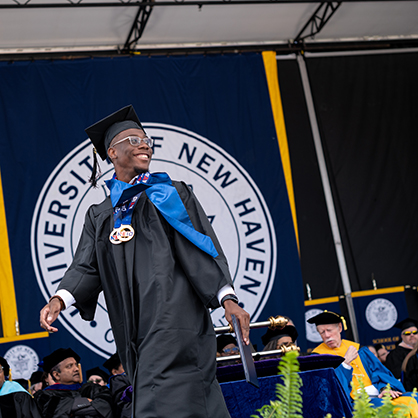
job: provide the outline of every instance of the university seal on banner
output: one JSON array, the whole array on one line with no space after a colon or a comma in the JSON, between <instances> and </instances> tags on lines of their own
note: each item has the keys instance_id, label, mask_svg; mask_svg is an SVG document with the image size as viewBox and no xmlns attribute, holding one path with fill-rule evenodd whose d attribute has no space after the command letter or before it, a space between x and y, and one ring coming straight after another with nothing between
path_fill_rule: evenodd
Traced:
<instances>
[{"instance_id":1,"label":"university seal on banner","mask_svg":"<svg viewBox=\"0 0 418 418\"><path fill-rule=\"evenodd\" d=\"M311 324L307 322L309 319L323 312L323 310L314 308L309 310L305 312L305 321L306 333L306 337L308 341L317 343L318 342L322 342L322 339L316 328L316 324Z\"/></svg>"},{"instance_id":2,"label":"university seal on banner","mask_svg":"<svg viewBox=\"0 0 418 418\"><path fill-rule=\"evenodd\" d=\"M32 373L38 370L39 358L35 350L28 346L24 345L16 345L11 348L5 353L4 357L7 361L10 366L11 371L13 379L23 379L27 380L31 378Z\"/></svg>"},{"instance_id":3,"label":"university seal on banner","mask_svg":"<svg viewBox=\"0 0 418 418\"><path fill-rule=\"evenodd\" d=\"M273 223L263 196L249 174L241 167L237 161L216 144L192 132L171 125L143 123L145 130L154 140L154 152L150 167L150 172L167 172L173 180L182 180L191 187L205 210L225 252L236 291L244 308L249 312L253 321L257 319L270 295L276 270L276 241ZM93 189L88 182L92 163L92 145L87 139L66 156L53 171L42 189L33 215L31 237L32 258L39 286L46 300L53 295L64 273L71 263L81 232L86 211L91 204L100 203L109 193L103 181L111 178L113 171L112 163L100 161L102 175L97 189ZM89 322L83 321L74 307L68 309L60 315L60 320L69 332L97 354L107 357L116 351L104 298L101 293L94 321ZM226 324L222 308L211 312L214 325L219 326Z\"/></svg>"},{"instance_id":4,"label":"university seal on banner","mask_svg":"<svg viewBox=\"0 0 418 418\"><path fill-rule=\"evenodd\" d=\"M394 326L397 321L398 315L397 310L395 306L390 300L383 298L377 298L370 302L367 306L365 312L366 319L370 326L376 330L380 331L384 331L388 330Z\"/></svg>"}]
</instances>

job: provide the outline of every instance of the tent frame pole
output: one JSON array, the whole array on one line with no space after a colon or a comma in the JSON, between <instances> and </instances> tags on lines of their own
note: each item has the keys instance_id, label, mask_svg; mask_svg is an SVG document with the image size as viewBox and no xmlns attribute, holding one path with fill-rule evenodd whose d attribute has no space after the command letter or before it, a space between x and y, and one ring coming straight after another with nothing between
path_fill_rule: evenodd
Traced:
<instances>
[{"instance_id":1,"label":"tent frame pole","mask_svg":"<svg viewBox=\"0 0 418 418\"><path fill-rule=\"evenodd\" d=\"M353 337L356 342L359 342L359 336L352 297L352 292L342 243L330 183L319 130L313 101L306 64L303 56L299 54L297 60L300 72L312 132L317 159L319 167L328 213L331 228L344 292L350 321L351 322Z\"/></svg>"}]
</instances>

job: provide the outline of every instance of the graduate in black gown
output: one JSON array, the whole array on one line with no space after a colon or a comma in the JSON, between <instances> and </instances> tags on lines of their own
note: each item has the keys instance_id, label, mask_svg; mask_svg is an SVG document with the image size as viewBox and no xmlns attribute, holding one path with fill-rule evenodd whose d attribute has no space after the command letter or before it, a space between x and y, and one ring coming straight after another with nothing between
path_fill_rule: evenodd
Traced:
<instances>
[{"instance_id":1,"label":"graduate in black gown","mask_svg":"<svg viewBox=\"0 0 418 418\"><path fill-rule=\"evenodd\" d=\"M240 320L244 342L249 345L249 315L238 305L226 259L205 213L191 190L185 183L171 180L166 173L148 173L152 152L152 139L148 139L133 108L128 106L102 120L86 130L102 159L110 158L115 168L115 177L107 183L111 195L100 204L91 206L86 215L84 227L73 262L60 284L57 293L41 311L41 325L51 333L58 330L51 325L61 310L74 303L84 320L91 321L94 317L98 295L103 290L119 355L126 372L133 385L133 411L136 418L159 417L223 418L229 416L216 377L216 340L210 315L208 309L224 306L226 320L231 323L231 314Z\"/></svg>"}]
</instances>

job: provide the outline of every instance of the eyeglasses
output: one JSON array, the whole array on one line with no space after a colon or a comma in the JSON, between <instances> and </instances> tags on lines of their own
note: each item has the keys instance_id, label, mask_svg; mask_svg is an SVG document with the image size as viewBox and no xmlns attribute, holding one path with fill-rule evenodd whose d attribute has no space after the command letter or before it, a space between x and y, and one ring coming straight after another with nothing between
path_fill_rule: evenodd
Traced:
<instances>
[{"instance_id":1,"label":"eyeglasses","mask_svg":"<svg viewBox=\"0 0 418 418\"><path fill-rule=\"evenodd\" d=\"M117 142L110 146L111 147L113 147L118 144L126 140L129 140L130 144L135 147L138 147L142 142L145 143L148 147L152 148L154 141L152 138L147 137L141 138L137 136L129 136Z\"/></svg>"},{"instance_id":2,"label":"eyeglasses","mask_svg":"<svg viewBox=\"0 0 418 418\"><path fill-rule=\"evenodd\" d=\"M89 379L88 382L99 384L103 382L104 382L104 380L100 378L101 379Z\"/></svg>"},{"instance_id":3,"label":"eyeglasses","mask_svg":"<svg viewBox=\"0 0 418 418\"><path fill-rule=\"evenodd\" d=\"M237 353L239 352L239 348L238 347L235 347L231 348L227 348L222 351L226 354Z\"/></svg>"},{"instance_id":4,"label":"eyeglasses","mask_svg":"<svg viewBox=\"0 0 418 418\"><path fill-rule=\"evenodd\" d=\"M402 334L408 336L412 334L414 335L418 334L418 330L413 330L415 331L407 331Z\"/></svg>"}]
</instances>

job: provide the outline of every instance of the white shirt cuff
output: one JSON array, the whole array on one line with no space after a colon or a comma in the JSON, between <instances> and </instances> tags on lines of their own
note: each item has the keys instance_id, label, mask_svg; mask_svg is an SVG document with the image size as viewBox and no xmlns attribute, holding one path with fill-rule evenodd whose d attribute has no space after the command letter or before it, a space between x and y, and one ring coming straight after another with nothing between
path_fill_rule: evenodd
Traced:
<instances>
[{"instance_id":1,"label":"white shirt cuff","mask_svg":"<svg viewBox=\"0 0 418 418\"><path fill-rule=\"evenodd\" d=\"M61 297L64 302L65 306L65 309L67 309L76 302L75 299L72 294L68 291L64 289L61 289L57 291L55 295Z\"/></svg>"},{"instance_id":2,"label":"white shirt cuff","mask_svg":"<svg viewBox=\"0 0 418 418\"><path fill-rule=\"evenodd\" d=\"M61 289L56 292L56 295L61 297L65 303L66 309L75 303L75 299L72 295L71 293L64 289ZM217 297L220 304L222 299L222 298L228 294L232 294L236 295L236 294L233 288L229 285L224 285L218 292Z\"/></svg>"},{"instance_id":3,"label":"white shirt cuff","mask_svg":"<svg viewBox=\"0 0 418 418\"><path fill-rule=\"evenodd\" d=\"M220 304L221 304L221 299L222 301L223 297L229 294L231 294L236 295L236 294L233 288L229 285L224 285L218 292L217 297Z\"/></svg>"},{"instance_id":4,"label":"white shirt cuff","mask_svg":"<svg viewBox=\"0 0 418 418\"><path fill-rule=\"evenodd\" d=\"M377 397L379 396L379 392L375 386L373 385L369 385L371 386L367 386L364 388L367 394L371 397Z\"/></svg>"},{"instance_id":5,"label":"white shirt cuff","mask_svg":"<svg viewBox=\"0 0 418 418\"><path fill-rule=\"evenodd\" d=\"M349 365L344 362L342 363L341 363L344 368L348 370L351 370L352 368L353 367Z\"/></svg>"}]
</instances>

